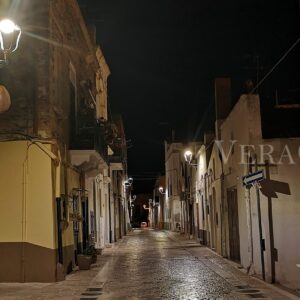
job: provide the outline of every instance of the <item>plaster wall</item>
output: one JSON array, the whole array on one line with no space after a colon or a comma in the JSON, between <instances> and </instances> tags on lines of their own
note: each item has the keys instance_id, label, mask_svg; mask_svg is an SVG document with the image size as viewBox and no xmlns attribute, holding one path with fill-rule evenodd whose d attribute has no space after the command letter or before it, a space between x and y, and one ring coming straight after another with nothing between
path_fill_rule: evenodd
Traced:
<instances>
[{"instance_id":1,"label":"plaster wall","mask_svg":"<svg viewBox=\"0 0 300 300\"><path fill-rule=\"evenodd\" d=\"M241 263L246 268L252 265L251 254L253 250L253 264L255 273L261 274L261 268L259 248L258 223L255 191L252 187L249 193L242 184L242 176L248 174L248 170L246 165L241 163L242 158L241 156L240 145L252 145L256 149L250 151L252 157L255 153L260 161L264 162L265 157L260 157L259 145L273 145L275 150L273 154L276 166L270 168L271 179L288 183L291 191L291 195L287 195L277 192L278 198L272 199L273 209L274 245L278 252L278 262L276 262L276 281L277 281L291 288L299 288L300 270L296 265L299 264L300 259L299 254L299 239L295 238L299 235L300 226L299 215L300 206L299 187L300 166L298 149L300 144L298 139L285 139L263 140L261 132L260 107L258 96L243 95L221 127L221 132L225 153L229 153L230 145L229 140L233 139L237 141L230 155L228 162L224 164L225 182L225 188L236 187L238 192L238 201ZM270 281L271 275L271 265L269 229L269 223L266 197L260 191L261 201L262 225L263 234L266 244L266 251L264 251L266 274L267 281ZM288 145L294 158L294 164L288 164L287 160L280 164L278 162L285 145ZM251 245L251 235L250 228L252 225L252 235L253 245ZM266 167L261 167L264 171Z\"/></svg>"}]
</instances>

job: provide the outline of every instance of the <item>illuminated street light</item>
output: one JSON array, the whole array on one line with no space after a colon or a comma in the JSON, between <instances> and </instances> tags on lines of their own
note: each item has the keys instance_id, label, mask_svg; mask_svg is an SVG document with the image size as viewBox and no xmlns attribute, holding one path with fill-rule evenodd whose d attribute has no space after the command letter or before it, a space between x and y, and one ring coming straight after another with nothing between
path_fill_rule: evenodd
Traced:
<instances>
[{"instance_id":1,"label":"illuminated street light","mask_svg":"<svg viewBox=\"0 0 300 300\"><path fill-rule=\"evenodd\" d=\"M0 61L6 63L7 65L8 56L12 53L17 50L18 47L21 34L21 28L17 25L11 20L7 19L4 19L0 21L0 44L1 50L3 54L3 59Z\"/></svg>"},{"instance_id":2,"label":"illuminated street light","mask_svg":"<svg viewBox=\"0 0 300 300\"><path fill-rule=\"evenodd\" d=\"M185 161L190 165L196 167L197 167L197 164L195 164L191 163L193 158L193 154L190 150L186 150L184 154Z\"/></svg>"},{"instance_id":3,"label":"illuminated street light","mask_svg":"<svg viewBox=\"0 0 300 300\"><path fill-rule=\"evenodd\" d=\"M13 33L15 31L20 30L20 28L15 24L14 23L14 22L8 19L3 19L5 20L0 21L0 31L6 34Z\"/></svg>"},{"instance_id":4,"label":"illuminated street light","mask_svg":"<svg viewBox=\"0 0 300 300\"><path fill-rule=\"evenodd\" d=\"M190 164L192 160L193 154L190 150L186 150L188 151L185 151L184 156L186 162Z\"/></svg>"},{"instance_id":5,"label":"illuminated street light","mask_svg":"<svg viewBox=\"0 0 300 300\"><path fill-rule=\"evenodd\" d=\"M161 194L166 194L164 191L164 189L161 185L159 188L160 189L158 189Z\"/></svg>"},{"instance_id":6,"label":"illuminated street light","mask_svg":"<svg viewBox=\"0 0 300 300\"><path fill-rule=\"evenodd\" d=\"M129 187L132 186L133 181L133 177L132 179L131 177L127 179L124 183L125 187Z\"/></svg>"},{"instance_id":7,"label":"illuminated street light","mask_svg":"<svg viewBox=\"0 0 300 300\"><path fill-rule=\"evenodd\" d=\"M0 59L0 67L7 64L8 60L8 56L13 52L17 50L21 34L21 30L19 26L18 26L12 21L8 19L4 19L0 21L0 49L2 53L2 59ZM9 93L6 88L2 85L0 85L0 113L6 112L10 108L11 102Z\"/></svg>"}]
</instances>

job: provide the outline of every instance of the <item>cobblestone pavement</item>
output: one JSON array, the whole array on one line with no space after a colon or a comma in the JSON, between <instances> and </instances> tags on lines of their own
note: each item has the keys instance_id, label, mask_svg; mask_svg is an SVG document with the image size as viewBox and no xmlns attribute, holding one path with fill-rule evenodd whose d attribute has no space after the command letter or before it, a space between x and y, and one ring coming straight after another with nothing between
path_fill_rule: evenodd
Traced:
<instances>
[{"instance_id":1,"label":"cobblestone pavement","mask_svg":"<svg viewBox=\"0 0 300 300\"><path fill-rule=\"evenodd\" d=\"M248 276L239 270L235 266L193 241L186 240L174 233L151 230L134 230L112 249L107 249L90 271L78 271L68 276L66 281L52 284L0 284L0 299L79 299L102 300L117 299L124 300L151 299L156 300L221 299L300 299L286 292Z\"/></svg>"}]
</instances>

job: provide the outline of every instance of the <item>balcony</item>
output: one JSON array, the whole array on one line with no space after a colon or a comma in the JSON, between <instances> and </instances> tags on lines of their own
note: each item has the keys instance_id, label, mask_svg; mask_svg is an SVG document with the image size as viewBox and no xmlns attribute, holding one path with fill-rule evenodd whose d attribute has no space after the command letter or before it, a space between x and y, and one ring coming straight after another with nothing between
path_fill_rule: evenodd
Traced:
<instances>
[{"instance_id":1,"label":"balcony","mask_svg":"<svg viewBox=\"0 0 300 300\"><path fill-rule=\"evenodd\" d=\"M96 173L102 168L107 167L108 163L108 146L106 142L105 136L105 132L106 128L104 123L98 123L92 127L88 127L80 128L77 133L73 132L71 136L70 147L70 155L72 164L77 166L81 168L84 172L89 172Z\"/></svg>"},{"instance_id":2,"label":"balcony","mask_svg":"<svg viewBox=\"0 0 300 300\"><path fill-rule=\"evenodd\" d=\"M103 123L99 123L92 127L87 127L81 128L79 129L77 134L73 133L71 138L70 149L73 150L94 150L98 152L105 161L108 161L107 146L107 144L105 138L105 124Z\"/></svg>"}]
</instances>

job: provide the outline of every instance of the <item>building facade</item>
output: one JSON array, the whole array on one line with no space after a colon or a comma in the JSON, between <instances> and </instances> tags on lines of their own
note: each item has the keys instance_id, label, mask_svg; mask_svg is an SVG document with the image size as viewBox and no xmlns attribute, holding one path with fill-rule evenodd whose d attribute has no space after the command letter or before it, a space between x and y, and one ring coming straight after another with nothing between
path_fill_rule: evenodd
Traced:
<instances>
[{"instance_id":1,"label":"building facade","mask_svg":"<svg viewBox=\"0 0 300 300\"><path fill-rule=\"evenodd\" d=\"M165 141L165 190L164 194L165 198L164 209L164 217L165 229L181 232L191 237L198 236L199 218L196 208L198 206L198 202L196 182L196 174L195 161L193 160L190 164L185 161L184 154L187 150L192 151L196 155L201 144L198 142L192 142L187 144L175 142L169 143Z\"/></svg>"},{"instance_id":2,"label":"building facade","mask_svg":"<svg viewBox=\"0 0 300 300\"><path fill-rule=\"evenodd\" d=\"M183 202L183 195L184 183L182 175L183 171L182 169L184 165L183 152L183 143L171 143L165 142L165 196L164 211L165 229L176 231L184 230L185 226L185 208Z\"/></svg>"},{"instance_id":3,"label":"building facade","mask_svg":"<svg viewBox=\"0 0 300 300\"><path fill-rule=\"evenodd\" d=\"M86 26L77 2L73 0L60 1L22 1L19 5L15 17L24 30L19 50L12 58L9 65L1 71L1 80L10 92L12 104L10 110L0 115L0 152L1 156L0 187L0 260L1 266L0 281L35 282L47 282L61 280L77 265L77 255L83 252L90 244L100 249L110 243L109 205L110 197L110 175L108 155L112 152L108 146L107 133L110 121L107 112L107 79L110 73L101 50L96 44L94 31Z\"/></svg>"},{"instance_id":4,"label":"building facade","mask_svg":"<svg viewBox=\"0 0 300 300\"><path fill-rule=\"evenodd\" d=\"M152 217L153 215L152 223L154 228L163 229L165 228L164 219L165 192L165 176L158 176L155 182L154 188L153 191L153 195L152 210L153 210Z\"/></svg>"},{"instance_id":5,"label":"building facade","mask_svg":"<svg viewBox=\"0 0 300 300\"><path fill-rule=\"evenodd\" d=\"M294 107L266 107L265 103L261 101L258 95L248 94L242 95L232 110L230 106L230 82L226 79L219 79L216 83L216 104L217 111L215 137L212 143L206 143L201 148L198 154L197 178L199 190L200 240L203 244L207 245L220 254L241 264L249 274L257 274L269 282L273 283L278 282L293 289L299 289L299 239L295 238L300 228L299 218L300 206L297 180L300 171L299 150L300 142L297 129L297 113ZM261 170L265 179L258 184L248 185L243 183L243 177ZM280 114L287 124L269 126ZM218 105L221 99L223 106Z\"/></svg>"},{"instance_id":6,"label":"building facade","mask_svg":"<svg viewBox=\"0 0 300 300\"><path fill-rule=\"evenodd\" d=\"M110 176L111 180L110 187L110 207L111 232L112 238L111 242L117 241L125 235L129 229L130 223L128 205L128 187L125 183L128 181L127 168L127 148L126 139L123 121L121 115L114 115L112 118L113 122L113 126L110 131L110 145L112 152L109 157L110 167Z\"/></svg>"}]
</instances>

